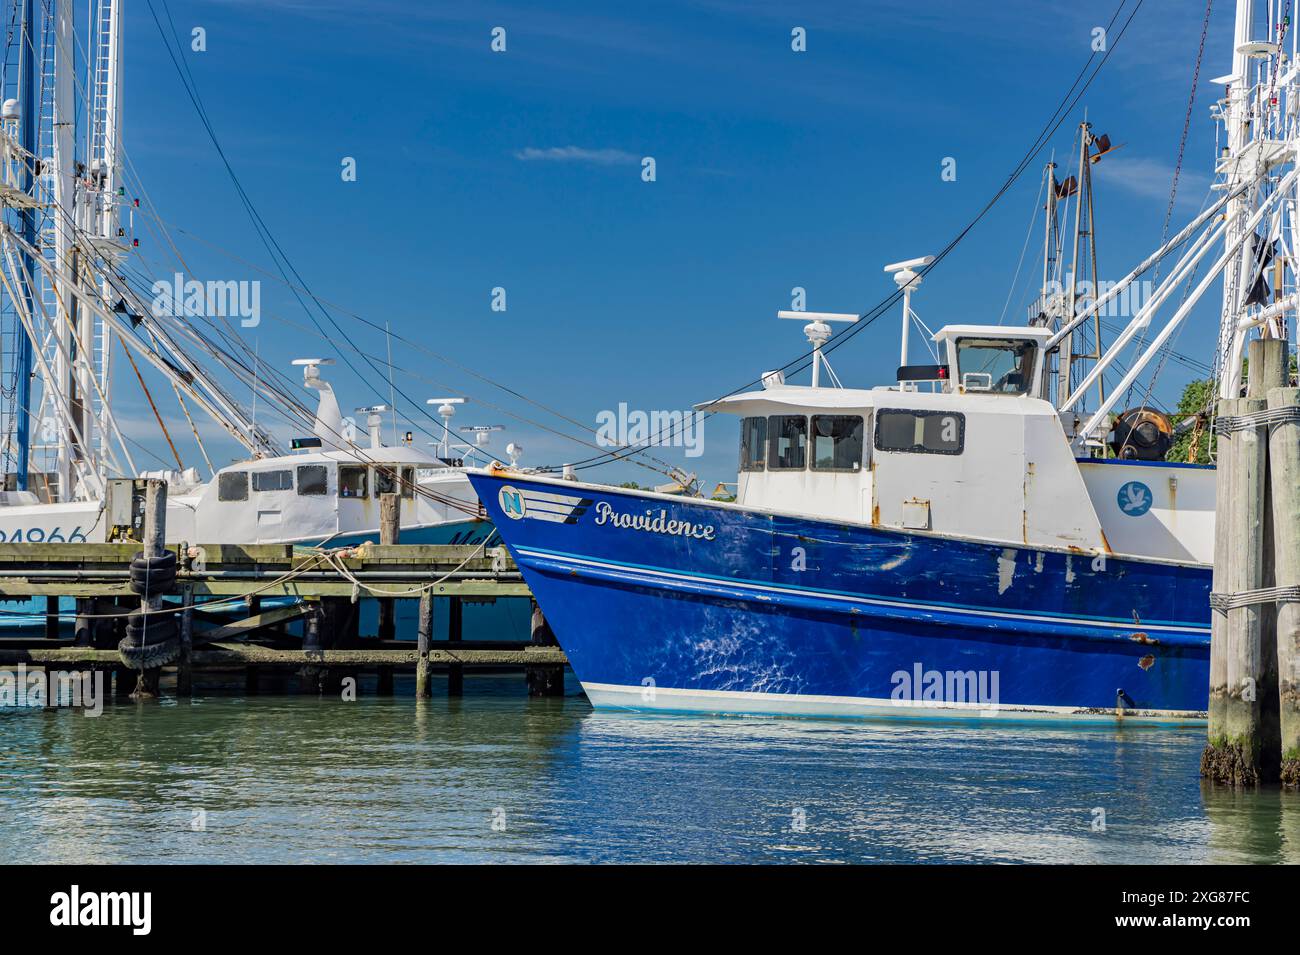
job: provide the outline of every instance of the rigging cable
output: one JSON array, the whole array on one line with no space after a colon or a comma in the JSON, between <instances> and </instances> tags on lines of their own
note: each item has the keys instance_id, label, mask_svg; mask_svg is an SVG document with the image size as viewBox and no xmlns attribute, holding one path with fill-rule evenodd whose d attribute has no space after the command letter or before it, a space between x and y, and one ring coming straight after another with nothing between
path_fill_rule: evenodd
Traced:
<instances>
[{"instance_id":1,"label":"rigging cable","mask_svg":"<svg viewBox=\"0 0 1300 955\"><path fill-rule=\"evenodd\" d=\"M1051 138L1091 85L1123 38L1144 1L1137 0L1127 18L1089 76L1088 72L1098 51L1093 50L1069 89L1022 158L990 200L980 210L935 257L932 263L919 271L922 276L927 276L975 227L1020 177L1028 166L1048 144ZM844 344L890 309L903 297L903 289L897 289L873 308L862 314L857 322L834 334L820 349L823 355ZM575 471L623 460L638 450L634 448L626 452L616 450L569 465ZM817 352L810 350L781 367L779 371L797 373L809 366ZM705 404L712 404L760 383L762 379L754 379ZM1129 1L1121 0L1105 29L1108 35ZM657 435L647 441L652 444L660 439ZM716 413L707 411L706 417Z\"/></svg>"}]
</instances>

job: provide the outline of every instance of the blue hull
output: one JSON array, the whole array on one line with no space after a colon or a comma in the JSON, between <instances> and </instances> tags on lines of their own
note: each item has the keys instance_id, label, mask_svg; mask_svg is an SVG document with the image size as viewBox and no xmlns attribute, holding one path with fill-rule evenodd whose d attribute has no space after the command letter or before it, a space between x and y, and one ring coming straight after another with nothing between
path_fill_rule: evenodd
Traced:
<instances>
[{"instance_id":1,"label":"blue hull","mask_svg":"<svg viewBox=\"0 0 1300 955\"><path fill-rule=\"evenodd\" d=\"M668 710L839 716L982 716L1070 719L1146 718L1171 721L1203 719L1208 683L1210 570L1204 567L1010 547L769 513L602 487L475 474L470 478L595 705Z\"/></svg>"}]
</instances>

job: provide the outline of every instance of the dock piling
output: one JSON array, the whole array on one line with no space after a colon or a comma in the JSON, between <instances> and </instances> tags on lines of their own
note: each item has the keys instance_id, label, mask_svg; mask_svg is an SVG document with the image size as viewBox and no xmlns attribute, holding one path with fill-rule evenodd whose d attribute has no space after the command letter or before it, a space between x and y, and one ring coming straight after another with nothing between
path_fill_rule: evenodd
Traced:
<instances>
[{"instance_id":1,"label":"dock piling","mask_svg":"<svg viewBox=\"0 0 1300 955\"><path fill-rule=\"evenodd\" d=\"M182 603L184 608L180 617L180 653L177 660L176 691L178 696L187 697L192 695L192 670L191 657L193 646L193 585L186 585L182 591Z\"/></svg>"},{"instance_id":2,"label":"dock piling","mask_svg":"<svg viewBox=\"0 0 1300 955\"><path fill-rule=\"evenodd\" d=\"M564 696L564 667L548 664L527 667L525 671L529 697ZM539 606L534 601L530 626L532 645L552 647L559 645Z\"/></svg>"},{"instance_id":3,"label":"dock piling","mask_svg":"<svg viewBox=\"0 0 1300 955\"><path fill-rule=\"evenodd\" d=\"M1287 588L1292 596L1283 596L1277 604L1276 637L1281 762L1280 777L1284 785L1300 787L1300 601L1294 595L1300 592L1300 388L1279 387L1268 390L1269 410L1291 409L1291 419L1271 426L1269 438L1270 481L1273 498L1273 532L1275 584L1284 594Z\"/></svg>"},{"instance_id":4,"label":"dock piling","mask_svg":"<svg viewBox=\"0 0 1300 955\"><path fill-rule=\"evenodd\" d=\"M137 700L157 698L161 666L147 667L149 655L145 648L149 625L163 626L163 622L175 619L155 613L162 608L162 588L150 588L139 598L142 624L139 673L131 698ZM165 550L167 483L157 479L147 479L146 484L143 541L143 559L147 562L153 562L163 557Z\"/></svg>"},{"instance_id":5,"label":"dock piling","mask_svg":"<svg viewBox=\"0 0 1300 955\"><path fill-rule=\"evenodd\" d=\"M1213 589L1217 603L1212 613L1209 739L1201 761L1202 776L1237 785L1254 785L1280 778L1281 744L1278 712L1278 664L1275 611L1270 597L1276 560L1271 532L1272 521L1269 440L1258 418L1268 407L1267 394L1287 381L1287 343L1279 339L1260 339L1249 343L1247 397L1220 401L1220 419L1231 426L1221 429L1218 463L1221 472L1217 483L1215 561Z\"/></svg>"},{"instance_id":6,"label":"dock piling","mask_svg":"<svg viewBox=\"0 0 1300 955\"><path fill-rule=\"evenodd\" d=\"M431 668L429 658L431 647L433 620L433 598L430 592L424 591L419 599L417 634L417 647L419 656L416 666L416 698L423 699L431 696L430 677Z\"/></svg>"},{"instance_id":7,"label":"dock piling","mask_svg":"<svg viewBox=\"0 0 1300 955\"><path fill-rule=\"evenodd\" d=\"M395 493L380 494L380 545L395 545L399 543L400 525L401 497ZM378 638L382 641L389 641L396 638L395 612L395 600L390 597L380 597L377 602L378 606Z\"/></svg>"},{"instance_id":8,"label":"dock piling","mask_svg":"<svg viewBox=\"0 0 1300 955\"><path fill-rule=\"evenodd\" d=\"M463 639L463 605L460 596L454 596L450 598L448 623L448 640L452 651L457 650ZM448 667L448 696L463 696L463 667L457 663L451 663Z\"/></svg>"},{"instance_id":9,"label":"dock piling","mask_svg":"<svg viewBox=\"0 0 1300 955\"><path fill-rule=\"evenodd\" d=\"M322 611L318 600L303 619L303 642L302 647L304 655L309 661L323 660L322 625ZM319 694L321 690L321 667L313 663L309 663L301 668L299 672L300 681L299 688L302 694Z\"/></svg>"}]
</instances>

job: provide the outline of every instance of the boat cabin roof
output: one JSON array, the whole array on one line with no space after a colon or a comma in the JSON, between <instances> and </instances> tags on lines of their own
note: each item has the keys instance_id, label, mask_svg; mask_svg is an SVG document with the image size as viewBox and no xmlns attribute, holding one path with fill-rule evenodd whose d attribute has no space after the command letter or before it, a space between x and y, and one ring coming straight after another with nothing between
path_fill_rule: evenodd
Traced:
<instances>
[{"instance_id":1,"label":"boat cabin roof","mask_svg":"<svg viewBox=\"0 0 1300 955\"><path fill-rule=\"evenodd\" d=\"M1035 340L1040 346L1052 337L1053 333L1050 329L1034 326L946 325L932 335L935 342L945 342L961 338L976 338L1003 339L1014 338Z\"/></svg>"},{"instance_id":2,"label":"boat cabin roof","mask_svg":"<svg viewBox=\"0 0 1300 955\"><path fill-rule=\"evenodd\" d=\"M1041 360L1029 360L1021 370L1013 362L990 372L956 367L966 363L961 342L976 338L992 342L1031 342L1034 350L1017 352L1015 347L1002 350L1019 355L1039 355L1053 333L1049 329L1031 326L947 325L934 334L933 339L948 350L940 361L951 370L938 391L889 385L868 389L802 386L785 383L766 383L762 390L732 395L694 406L699 410L744 415L781 413L789 409L863 411L883 403L890 407L946 408L965 407L997 414L1056 414L1031 397L1034 382L1042 369ZM984 357L1000 347L995 345L967 349ZM1010 379L1018 383L1009 388L995 387L995 382ZM968 379L982 380L983 388ZM955 380L963 383L957 387L952 386ZM978 361L985 364L987 356Z\"/></svg>"}]
</instances>

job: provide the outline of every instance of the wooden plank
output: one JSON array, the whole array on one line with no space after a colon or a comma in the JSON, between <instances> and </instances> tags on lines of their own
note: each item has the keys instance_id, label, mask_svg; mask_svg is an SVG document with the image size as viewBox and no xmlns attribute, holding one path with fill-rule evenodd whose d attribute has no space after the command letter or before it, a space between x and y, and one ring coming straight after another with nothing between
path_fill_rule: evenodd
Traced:
<instances>
[{"instance_id":1,"label":"wooden plank","mask_svg":"<svg viewBox=\"0 0 1300 955\"><path fill-rule=\"evenodd\" d=\"M194 639L196 643L224 640L234 637L245 636L263 629L303 617L310 611L310 607L304 604L293 606L276 608L229 623L194 629Z\"/></svg>"},{"instance_id":2,"label":"wooden plank","mask_svg":"<svg viewBox=\"0 0 1300 955\"><path fill-rule=\"evenodd\" d=\"M234 643L218 643L192 653L193 668L259 665L299 667L308 664L340 666L387 666L415 668L420 655L414 644L410 650L374 650L370 649L324 650L310 655L300 650L285 650ZM427 653L430 665L504 666L564 665L568 660L561 649L550 647L532 647L520 649L474 649L466 647L451 650L444 644L436 642ZM45 649L0 650L0 666L21 664L55 667L88 666L107 668L120 666L118 651L68 647Z\"/></svg>"}]
</instances>

